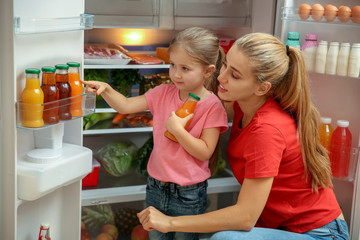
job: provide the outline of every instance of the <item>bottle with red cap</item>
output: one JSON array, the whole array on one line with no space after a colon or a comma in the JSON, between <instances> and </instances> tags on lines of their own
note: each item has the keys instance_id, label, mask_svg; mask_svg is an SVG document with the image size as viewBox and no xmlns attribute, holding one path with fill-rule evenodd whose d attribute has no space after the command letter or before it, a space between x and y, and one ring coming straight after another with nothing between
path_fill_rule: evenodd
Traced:
<instances>
[{"instance_id":1,"label":"bottle with red cap","mask_svg":"<svg viewBox=\"0 0 360 240\"><path fill-rule=\"evenodd\" d=\"M48 223L42 223L40 226L40 228L38 240L51 240L50 235L50 227Z\"/></svg>"},{"instance_id":2,"label":"bottle with red cap","mask_svg":"<svg viewBox=\"0 0 360 240\"><path fill-rule=\"evenodd\" d=\"M337 127L333 133L331 141L330 152L330 158L333 176L340 178L344 178L348 177L349 173L349 168L351 156L352 135L349 129L349 121L343 120L337 120Z\"/></svg>"}]
</instances>

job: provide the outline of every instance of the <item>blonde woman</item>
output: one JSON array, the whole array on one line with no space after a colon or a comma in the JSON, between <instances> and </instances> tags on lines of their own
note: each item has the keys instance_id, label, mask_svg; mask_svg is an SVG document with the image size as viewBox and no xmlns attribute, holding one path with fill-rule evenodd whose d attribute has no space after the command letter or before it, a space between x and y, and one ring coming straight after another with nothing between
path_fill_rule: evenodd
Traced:
<instances>
[{"instance_id":1,"label":"blonde woman","mask_svg":"<svg viewBox=\"0 0 360 240\"><path fill-rule=\"evenodd\" d=\"M234 174L242 187L235 205L215 211L195 216L168 217L151 206L137 215L145 228L150 231L154 229L163 232L179 231L190 232L216 232L211 239L216 240L244 239L248 240L315 239L349 239L348 228L332 189L330 162L326 151L319 141L319 114L310 98L307 76L301 52L295 48L283 45L278 39L270 35L261 33L251 33L237 40L228 53L220 72L218 93L219 97L229 105L233 112L234 118L227 151L228 159Z\"/></svg>"}]
</instances>

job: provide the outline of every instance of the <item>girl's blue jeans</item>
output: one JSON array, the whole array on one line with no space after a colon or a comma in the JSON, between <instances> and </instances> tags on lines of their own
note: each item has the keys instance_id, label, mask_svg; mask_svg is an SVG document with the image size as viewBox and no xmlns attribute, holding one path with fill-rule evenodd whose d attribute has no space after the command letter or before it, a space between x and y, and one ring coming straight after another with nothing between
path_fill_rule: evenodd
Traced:
<instances>
[{"instance_id":1,"label":"girl's blue jeans","mask_svg":"<svg viewBox=\"0 0 360 240\"><path fill-rule=\"evenodd\" d=\"M265 228L261 228L255 227L251 230L247 232L245 231L223 231L215 233L209 240L271 240L349 240L349 235L347 223L343 220L338 218L333 221L319 228L300 234L287 231Z\"/></svg>"},{"instance_id":2,"label":"girl's blue jeans","mask_svg":"<svg viewBox=\"0 0 360 240\"><path fill-rule=\"evenodd\" d=\"M184 186L169 182L162 182L148 176L148 179L146 189L146 206L153 206L163 213L170 216L191 215L197 215L205 212L207 205L207 189L208 183L206 181L192 185ZM149 232L150 240L170 240L174 239L178 240L199 240L199 233L191 233L171 232L165 234L155 230Z\"/></svg>"}]
</instances>

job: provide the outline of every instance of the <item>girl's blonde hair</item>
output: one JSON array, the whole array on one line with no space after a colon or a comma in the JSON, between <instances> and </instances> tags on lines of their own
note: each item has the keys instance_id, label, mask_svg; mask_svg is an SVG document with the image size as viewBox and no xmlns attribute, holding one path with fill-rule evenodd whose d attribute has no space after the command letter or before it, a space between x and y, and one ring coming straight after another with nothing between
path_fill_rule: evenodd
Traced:
<instances>
[{"instance_id":1,"label":"girl's blonde hair","mask_svg":"<svg viewBox=\"0 0 360 240\"><path fill-rule=\"evenodd\" d=\"M175 37L170 43L168 52L170 56L172 50L176 48L184 51L191 57L204 66L215 65L215 70L212 75L210 79L206 79L204 85L208 90L214 92L217 96L218 87L219 83L217 80L222 64L225 55L221 46L220 45L219 40L215 33L207 29L199 27L192 27L184 30L178 33ZM216 170L218 160L219 144L217 146L212 156L209 161L209 168L212 174L214 174Z\"/></svg>"},{"instance_id":2,"label":"girl's blonde hair","mask_svg":"<svg viewBox=\"0 0 360 240\"><path fill-rule=\"evenodd\" d=\"M321 144L319 138L319 134L320 114L314 105L311 100L307 74L302 56L301 51L295 48L286 46L278 39L270 34L260 33L252 33L244 36L239 39L234 43L241 51L247 55L252 72L259 82L270 82L272 86L269 93L280 105L287 112L295 119L297 125L299 141L301 143L302 153L306 180L311 174L311 181L312 187L317 193L319 185L324 188L332 186L331 179L331 171L330 162L327 151Z\"/></svg>"}]
</instances>

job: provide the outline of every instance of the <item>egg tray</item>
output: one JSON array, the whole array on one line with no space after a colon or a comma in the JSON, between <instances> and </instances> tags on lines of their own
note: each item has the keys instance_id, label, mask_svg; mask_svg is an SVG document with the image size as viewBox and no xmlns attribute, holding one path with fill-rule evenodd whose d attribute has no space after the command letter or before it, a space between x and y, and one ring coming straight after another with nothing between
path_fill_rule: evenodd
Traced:
<instances>
[{"instance_id":1,"label":"egg tray","mask_svg":"<svg viewBox=\"0 0 360 240\"><path fill-rule=\"evenodd\" d=\"M307 22L325 23L334 24L339 24L358 25L360 28L360 18L346 17L348 18L339 18L339 16L325 16L323 15L323 11L318 12L313 10L310 14L299 14L299 8L287 7L283 7L282 10L282 20L298 21Z\"/></svg>"}]
</instances>

